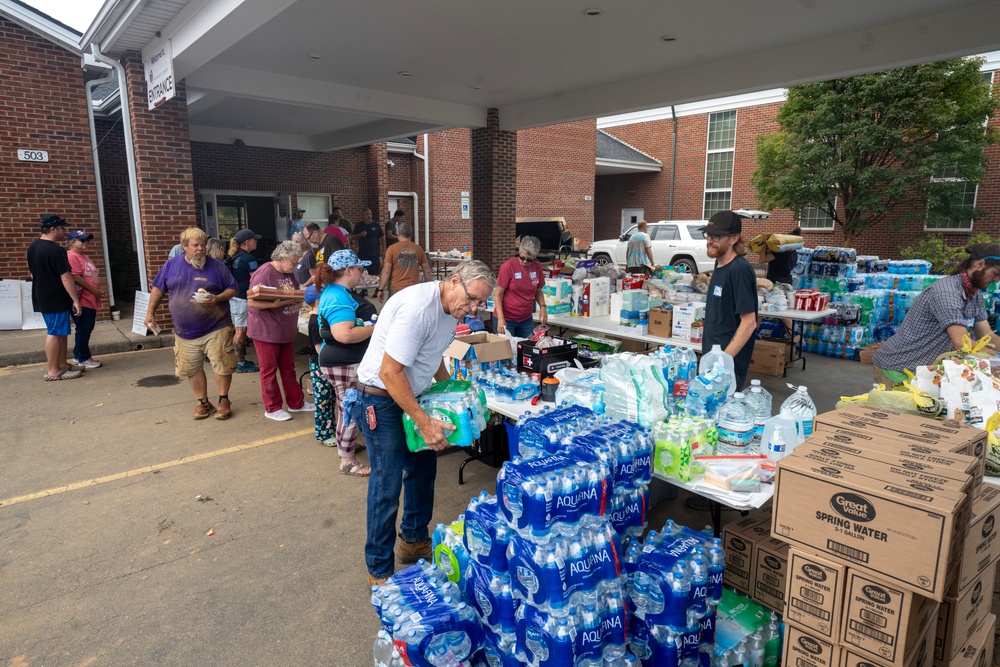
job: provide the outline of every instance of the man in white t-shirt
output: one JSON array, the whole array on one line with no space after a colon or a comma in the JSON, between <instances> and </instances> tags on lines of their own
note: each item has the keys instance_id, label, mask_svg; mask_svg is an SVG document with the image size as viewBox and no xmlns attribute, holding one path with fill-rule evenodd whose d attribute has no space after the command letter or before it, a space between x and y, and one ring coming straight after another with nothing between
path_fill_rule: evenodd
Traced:
<instances>
[{"instance_id":1,"label":"man in white t-shirt","mask_svg":"<svg viewBox=\"0 0 1000 667\"><path fill-rule=\"evenodd\" d=\"M396 551L401 563L407 564L431 557L431 542L428 530L433 511L436 451L448 447L447 433L452 427L432 418L420 408L417 398L434 380L446 380L449 376L443 362L443 353L453 340L457 323L485 303L496 286L496 278L483 262L471 261L460 265L448 280L415 285L389 299L381 312L367 350L357 372L359 397L350 407L352 417L362 430L370 459L371 474L368 485L367 534L365 553L369 585L380 584L395 572L394 550L400 491L404 491L400 543ZM430 448L414 453L407 449L402 417L404 412L412 418Z\"/></svg>"}]
</instances>

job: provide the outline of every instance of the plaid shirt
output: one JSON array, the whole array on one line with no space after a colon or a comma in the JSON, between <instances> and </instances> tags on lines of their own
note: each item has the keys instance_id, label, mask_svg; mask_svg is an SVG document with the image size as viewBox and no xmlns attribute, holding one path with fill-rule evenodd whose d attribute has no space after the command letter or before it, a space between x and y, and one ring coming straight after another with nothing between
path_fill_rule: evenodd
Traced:
<instances>
[{"instance_id":1,"label":"plaid shirt","mask_svg":"<svg viewBox=\"0 0 1000 667\"><path fill-rule=\"evenodd\" d=\"M874 365L887 370L901 371L905 369L913 370L918 366L931 364L940 354L953 350L954 346L946 330L951 325L961 325L970 329L975 322L987 320L982 292L977 291L971 300L965 299L961 275L957 274L940 279L919 295L896 333L877 350L873 357Z\"/></svg>"}]
</instances>

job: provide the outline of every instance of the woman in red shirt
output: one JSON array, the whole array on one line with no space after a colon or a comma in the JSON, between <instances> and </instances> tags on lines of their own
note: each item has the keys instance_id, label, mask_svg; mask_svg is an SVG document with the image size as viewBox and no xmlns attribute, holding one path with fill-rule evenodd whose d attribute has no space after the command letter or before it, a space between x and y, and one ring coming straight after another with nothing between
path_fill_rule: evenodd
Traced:
<instances>
[{"instance_id":1,"label":"woman in red shirt","mask_svg":"<svg viewBox=\"0 0 1000 667\"><path fill-rule=\"evenodd\" d=\"M99 273L93 262L86 254L89 242L94 238L93 234L86 233L81 230L74 230L68 234L68 258L71 268L72 278L77 287L81 308L81 314L72 316L76 328L73 364L90 369L98 368L103 364L92 357L89 346L90 338L95 326L97 310L100 306Z\"/></svg>"},{"instance_id":2,"label":"woman in red shirt","mask_svg":"<svg viewBox=\"0 0 1000 667\"><path fill-rule=\"evenodd\" d=\"M497 286L494 295L493 327L496 333L501 334L508 332L514 337L529 338L533 331L532 316L535 302L539 304L541 324L547 323L547 312L542 292L544 284L544 276L542 267L536 260L541 244L538 238L526 235L520 239L518 256L509 259L500 267Z\"/></svg>"}]
</instances>

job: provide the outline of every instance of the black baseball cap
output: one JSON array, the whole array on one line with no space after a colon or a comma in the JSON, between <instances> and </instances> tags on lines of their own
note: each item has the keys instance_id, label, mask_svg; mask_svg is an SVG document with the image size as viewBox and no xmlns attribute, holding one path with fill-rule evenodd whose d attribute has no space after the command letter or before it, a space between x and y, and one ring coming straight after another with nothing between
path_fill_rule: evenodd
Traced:
<instances>
[{"instance_id":1,"label":"black baseball cap","mask_svg":"<svg viewBox=\"0 0 1000 667\"><path fill-rule=\"evenodd\" d=\"M251 239L260 240L262 236L256 234L252 231L248 229L244 229L237 232L234 236L235 239L238 244L242 244Z\"/></svg>"},{"instance_id":2,"label":"black baseball cap","mask_svg":"<svg viewBox=\"0 0 1000 667\"><path fill-rule=\"evenodd\" d=\"M67 226L69 222L57 214L51 213L43 214L40 219L40 225L44 228L50 228L58 226Z\"/></svg>"},{"instance_id":3,"label":"black baseball cap","mask_svg":"<svg viewBox=\"0 0 1000 667\"><path fill-rule=\"evenodd\" d=\"M983 260L990 266L1000 267L1000 244L995 244L980 243L973 244L966 248L966 252L970 254L973 259L979 260Z\"/></svg>"},{"instance_id":4,"label":"black baseball cap","mask_svg":"<svg viewBox=\"0 0 1000 667\"><path fill-rule=\"evenodd\" d=\"M738 234L742 234L742 218L734 212L730 210L726 210L715 213L709 220L709 225L699 228L702 232L716 236L725 236Z\"/></svg>"}]
</instances>

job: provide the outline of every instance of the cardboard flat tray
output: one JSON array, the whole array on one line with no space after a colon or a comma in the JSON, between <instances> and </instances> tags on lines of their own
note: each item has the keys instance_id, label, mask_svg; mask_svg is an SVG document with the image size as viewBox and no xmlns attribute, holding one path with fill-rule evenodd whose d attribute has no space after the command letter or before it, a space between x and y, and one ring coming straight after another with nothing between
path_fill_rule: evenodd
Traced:
<instances>
[{"instance_id":1,"label":"cardboard flat tray","mask_svg":"<svg viewBox=\"0 0 1000 667\"><path fill-rule=\"evenodd\" d=\"M304 291L300 290L288 290L266 286L256 286L247 291L247 298L265 301L274 301L291 299L304 300Z\"/></svg>"}]
</instances>

